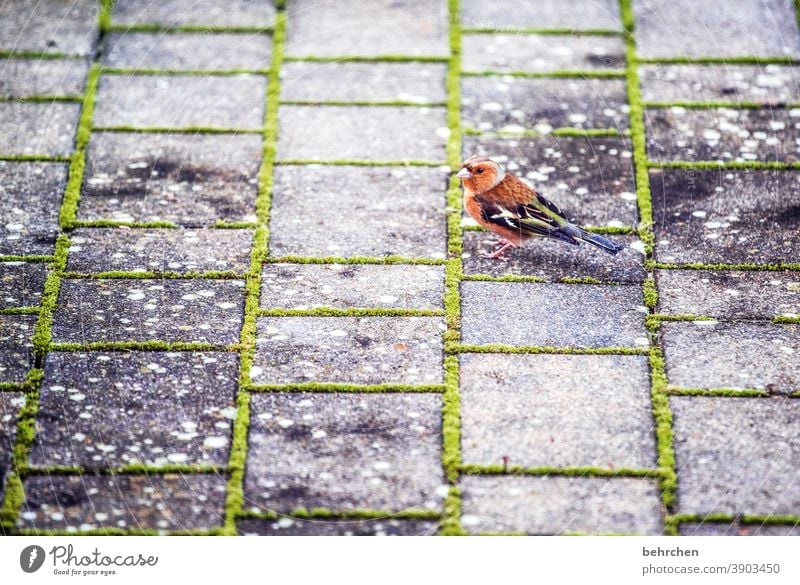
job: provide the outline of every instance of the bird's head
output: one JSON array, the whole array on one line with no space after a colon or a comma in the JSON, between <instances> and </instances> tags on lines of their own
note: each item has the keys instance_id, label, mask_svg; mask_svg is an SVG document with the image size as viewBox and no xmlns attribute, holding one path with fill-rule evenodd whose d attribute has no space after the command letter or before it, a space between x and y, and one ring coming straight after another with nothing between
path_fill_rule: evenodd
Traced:
<instances>
[{"instance_id":1,"label":"bird's head","mask_svg":"<svg viewBox=\"0 0 800 585\"><path fill-rule=\"evenodd\" d=\"M473 155L462 163L461 169L456 174L461 180L463 186L476 194L481 194L491 189L501 182L505 176L505 171L500 164L488 158L475 155Z\"/></svg>"}]
</instances>

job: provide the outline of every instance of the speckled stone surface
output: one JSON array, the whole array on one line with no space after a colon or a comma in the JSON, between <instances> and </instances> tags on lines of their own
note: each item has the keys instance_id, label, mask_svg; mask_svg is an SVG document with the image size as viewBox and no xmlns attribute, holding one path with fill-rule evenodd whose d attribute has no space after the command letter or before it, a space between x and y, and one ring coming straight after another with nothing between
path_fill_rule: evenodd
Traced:
<instances>
[{"instance_id":1,"label":"speckled stone surface","mask_svg":"<svg viewBox=\"0 0 800 585\"><path fill-rule=\"evenodd\" d=\"M247 536L263 535L268 536L424 536L436 534L438 527L437 523L430 521L398 520L389 517L383 518L350 521L314 519L310 520L300 519L284 516L276 520L248 519L240 521L237 526L239 534Z\"/></svg>"},{"instance_id":2,"label":"speckled stone surface","mask_svg":"<svg viewBox=\"0 0 800 585\"><path fill-rule=\"evenodd\" d=\"M288 62L281 67L281 99L286 101L301 100L336 101L406 101L418 103L445 102L446 63L369 63L347 62Z\"/></svg>"},{"instance_id":3,"label":"speckled stone surface","mask_svg":"<svg viewBox=\"0 0 800 585\"><path fill-rule=\"evenodd\" d=\"M648 363L644 356L465 354L460 359L462 460L467 464L503 465L505 456L509 466L533 467L548 466L558 467L655 468L656 447L653 434Z\"/></svg>"},{"instance_id":4,"label":"speckled stone surface","mask_svg":"<svg viewBox=\"0 0 800 585\"><path fill-rule=\"evenodd\" d=\"M257 191L257 175L261 160L262 137L254 135L193 135L96 132L90 141L87 153L87 165L77 218L84 220L105 219L124 221L170 221L190 226L213 225L216 219L231 221L255 221L255 202Z\"/></svg>"},{"instance_id":5,"label":"speckled stone surface","mask_svg":"<svg viewBox=\"0 0 800 585\"><path fill-rule=\"evenodd\" d=\"M770 319L776 316L800 317L800 274L788 272L677 270L660 270L655 272L659 296L658 312L668 314L688 314L708 316L726 319Z\"/></svg>"},{"instance_id":6,"label":"speckled stone surface","mask_svg":"<svg viewBox=\"0 0 800 585\"><path fill-rule=\"evenodd\" d=\"M25 402L25 396L20 392L0 392L0 498L3 498L6 474L11 469L13 449L16 437L17 424L18 415Z\"/></svg>"},{"instance_id":7,"label":"speckled stone surface","mask_svg":"<svg viewBox=\"0 0 800 585\"><path fill-rule=\"evenodd\" d=\"M76 229L71 234L67 270L88 273L118 270L139 272L144 271L188 273L210 271L232 271L243 273L248 270L250 262L250 251L253 234L252 230L226 229Z\"/></svg>"},{"instance_id":8,"label":"speckled stone surface","mask_svg":"<svg viewBox=\"0 0 800 585\"><path fill-rule=\"evenodd\" d=\"M775 104L800 101L800 70L796 67L772 64L766 65L672 65L655 64L639 66L639 75L643 100L647 102L692 101L756 102L763 104Z\"/></svg>"},{"instance_id":9,"label":"speckled stone surface","mask_svg":"<svg viewBox=\"0 0 800 585\"><path fill-rule=\"evenodd\" d=\"M96 42L98 6L96 0L52 0L31 4L29 0L7 0L0 5L0 49L6 50L46 52L86 55L90 55Z\"/></svg>"},{"instance_id":10,"label":"speckled stone surface","mask_svg":"<svg viewBox=\"0 0 800 585\"><path fill-rule=\"evenodd\" d=\"M638 217L636 201L631 143L627 138L550 137L503 139L487 137L464 137L463 159L475 154L490 157L503 165L510 172L526 181L559 206L571 222L584 225L620 227L635 225Z\"/></svg>"},{"instance_id":11,"label":"speckled stone surface","mask_svg":"<svg viewBox=\"0 0 800 585\"><path fill-rule=\"evenodd\" d=\"M467 72L502 71L546 72L551 71L572 70L620 69L625 67L623 39L618 37L596 37L561 35L467 34L462 37L463 51L463 70Z\"/></svg>"},{"instance_id":12,"label":"speckled stone surface","mask_svg":"<svg viewBox=\"0 0 800 585\"><path fill-rule=\"evenodd\" d=\"M644 324L645 308L642 301L641 290L639 286L575 285L548 283L468 282L461 283L462 309L462 339L465 344L489 344L494 343L528 346L583 347L648 347L648 340ZM592 307L603 307L602 312Z\"/></svg>"},{"instance_id":13,"label":"speckled stone surface","mask_svg":"<svg viewBox=\"0 0 800 585\"><path fill-rule=\"evenodd\" d=\"M0 382L23 382L29 369L33 366L33 348L32 339L37 319L37 315L0 315Z\"/></svg>"},{"instance_id":14,"label":"speckled stone surface","mask_svg":"<svg viewBox=\"0 0 800 585\"><path fill-rule=\"evenodd\" d=\"M446 124L444 108L364 106L287 106L280 107L277 153L279 160L295 159L308 160L337 160L360 159L376 161L401 161L406 160L445 161L445 140L449 133Z\"/></svg>"},{"instance_id":15,"label":"speckled stone surface","mask_svg":"<svg viewBox=\"0 0 800 585\"><path fill-rule=\"evenodd\" d=\"M271 213L270 251L272 255L333 256L377 256L400 255L410 257L444 258L446 238L445 195L449 172L434 168L422 168L331 166L291 166L276 166Z\"/></svg>"},{"instance_id":16,"label":"speckled stone surface","mask_svg":"<svg viewBox=\"0 0 800 585\"><path fill-rule=\"evenodd\" d=\"M257 75L215 76L161 76L105 75L100 79L93 121L96 126L118 126L182 128L195 126L243 129L262 129L266 88L266 77Z\"/></svg>"},{"instance_id":17,"label":"speckled stone surface","mask_svg":"<svg viewBox=\"0 0 800 585\"><path fill-rule=\"evenodd\" d=\"M0 255L48 255L53 253L53 248L58 231L58 213L67 179L67 163L16 162L0 161L0 215L3 219L0 223Z\"/></svg>"},{"instance_id":18,"label":"speckled stone surface","mask_svg":"<svg viewBox=\"0 0 800 585\"><path fill-rule=\"evenodd\" d=\"M0 150L1 155L39 155L66 156L72 153L74 136L80 111L80 105L72 103L27 103L11 101L12 102L0 102L0 135L4 136Z\"/></svg>"},{"instance_id":19,"label":"speckled stone surface","mask_svg":"<svg viewBox=\"0 0 800 585\"><path fill-rule=\"evenodd\" d=\"M251 397L250 446L244 482L245 505L257 510L262 509L290 512L299 507L323 507L333 510L368 509L394 511L409 509L439 509L447 489L442 472L440 448L441 432L441 398L435 395L365 394L356 395L262 394Z\"/></svg>"},{"instance_id":20,"label":"speckled stone surface","mask_svg":"<svg viewBox=\"0 0 800 585\"><path fill-rule=\"evenodd\" d=\"M97 353L54 352L47 356L36 425L37 437L31 452L31 465L36 466L79 465L89 468L105 468L140 463L149 465L182 464L212 464L224 466L228 461L232 434L238 371L238 355L230 353L191 353L131 352Z\"/></svg>"},{"instance_id":21,"label":"speckled stone surface","mask_svg":"<svg viewBox=\"0 0 800 585\"><path fill-rule=\"evenodd\" d=\"M461 5L462 25L467 26L510 28L603 29L622 30L618 4L613 0L576 0L572 2L564 2L560 0L540 0L535 3L524 0L509 0L487 3L480 0L462 0Z\"/></svg>"},{"instance_id":22,"label":"speckled stone surface","mask_svg":"<svg viewBox=\"0 0 800 585\"><path fill-rule=\"evenodd\" d=\"M800 526L783 525L724 523L707 523L703 524L691 523L685 523L680 525L679 530L679 535L690 536L796 536L800 535Z\"/></svg>"},{"instance_id":23,"label":"speckled stone surface","mask_svg":"<svg viewBox=\"0 0 800 585\"><path fill-rule=\"evenodd\" d=\"M358 308L413 309L443 309L444 268L440 266L409 265L266 264L262 272L261 308L303 309L319 307L327 307L341 309Z\"/></svg>"},{"instance_id":24,"label":"speckled stone surface","mask_svg":"<svg viewBox=\"0 0 800 585\"><path fill-rule=\"evenodd\" d=\"M125 33L110 33L108 40L108 45L104 53L104 64L109 67L154 69L191 70L267 69L270 64L272 38L266 34L198 33L160 34L127 32Z\"/></svg>"},{"instance_id":25,"label":"speckled stone surface","mask_svg":"<svg viewBox=\"0 0 800 585\"><path fill-rule=\"evenodd\" d=\"M365 384L436 384L442 382L442 333L445 328L443 317L271 317L258 319L255 360L250 374L254 383L278 384L300 382L319 382Z\"/></svg>"},{"instance_id":26,"label":"speckled stone surface","mask_svg":"<svg viewBox=\"0 0 800 585\"><path fill-rule=\"evenodd\" d=\"M221 4L213 0L162 0L156 3L151 0L118 0L113 6L112 21L116 24L130 24L155 23L167 26L188 25L201 25L231 27L241 26L248 27L265 27L274 25L276 12L272 1L232 0Z\"/></svg>"},{"instance_id":27,"label":"speckled stone surface","mask_svg":"<svg viewBox=\"0 0 800 585\"><path fill-rule=\"evenodd\" d=\"M800 108L785 109L746 109L718 108L706 110L672 107L668 108L648 108L645 113L645 124L648 137L647 151L650 159L660 161L680 160L697 161L770 161L793 162L800 160L800 147L796 141L800 139Z\"/></svg>"},{"instance_id":28,"label":"speckled stone surface","mask_svg":"<svg viewBox=\"0 0 800 585\"><path fill-rule=\"evenodd\" d=\"M657 480L624 478L554 477L467 477L460 482L463 498L461 523L466 530L473 533L505 531L518 531L530 534L561 534L570 532L660 534L662 530L661 507Z\"/></svg>"},{"instance_id":29,"label":"speckled stone surface","mask_svg":"<svg viewBox=\"0 0 800 585\"><path fill-rule=\"evenodd\" d=\"M239 341L244 304L244 282L237 280L155 280L148 279L78 280L64 279L62 283L53 325L53 341L85 343L96 342L157 340L171 342L205 342L219 344L231 344Z\"/></svg>"},{"instance_id":30,"label":"speckled stone surface","mask_svg":"<svg viewBox=\"0 0 800 585\"><path fill-rule=\"evenodd\" d=\"M42 263L1 262L0 267L0 308L31 307L39 305L41 301L41 296L48 269L47 265Z\"/></svg>"},{"instance_id":31,"label":"speckled stone surface","mask_svg":"<svg viewBox=\"0 0 800 585\"><path fill-rule=\"evenodd\" d=\"M31 476L24 481L25 499L18 524L22 529L45 529L65 531L115 529L145 529L162 531L203 529L221 526L224 520L224 503L227 477L219 475L168 474L164 475L151 475L79 476Z\"/></svg>"},{"instance_id":32,"label":"speckled stone surface","mask_svg":"<svg viewBox=\"0 0 800 585\"><path fill-rule=\"evenodd\" d=\"M400 3L389 0L350 0L345 11L338 3L309 0L295 0L287 5L288 18L286 50L288 56L340 56L347 55L374 56L400 54L404 55L449 56L447 3L443 0L406 0Z\"/></svg>"},{"instance_id":33,"label":"speckled stone surface","mask_svg":"<svg viewBox=\"0 0 800 585\"><path fill-rule=\"evenodd\" d=\"M87 61L81 60L55 60L33 59L17 59L8 58L0 60L0 96L5 97L54 96L79 96L83 94L88 67Z\"/></svg>"},{"instance_id":34,"label":"speckled stone surface","mask_svg":"<svg viewBox=\"0 0 800 585\"><path fill-rule=\"evenodd\" d=\"M780 394L789 393L800 390L800 363L797 356L800 345L800 325L788 325L745 323L723 323L698 321L687 323L665 323L661 325L662 339L666 360L668 381L671 385L694 388L764 389Z\"/></svg>"},{"instance_id":35,"label":"speckled stone surface","mask_svg":"<svg viewBox=\"0 0 800 585\"><path fill-rule=\"evenodd\" d=\"M800 254L800 239L793 236L800 230L800 173L767 171L652 169L650 173L650 184L654 207L654 228L656 236L655 257L660 262L762 263L796 262Z\"/></svg>"},{"instance_id":36,"label":"speckled stone surface","mask_svg":"<svg viewBox=\"0 0 800 585\"><path fill-rule=\"evenodd\" d=\"M680 513L706 514L715 513L771 515L796 514L800 506L800 485L797 481L797 470L800 465L800 440L796 431L800 418L800 401L784 399L761 399L718 397L672 397L670 401L674 419L674 440L678 477L678 508Z\"/></svg>"},{"instance_id":37,"label":"speckled stone surface","mask_svg":"<svg viewBox=\"0 0 800 585\"><path fill-rule=\"evenodd\" d=\"M465 127L488 131L518 131L530 129L546 134L553 128L563 127L586 128L607 128L623 130L628 127L628 108L625 81L616 79L530 79L507 76L494 77L465 77L462 81L462 120Z\"/></svg>"},{"instance_id":38,"label":"speckled stone surface","mask_svg":"<svg viewBox=\"0 0 800 585\"><path fill-rule=\"evenodd\" d=\"M796 15L791 0L734 0L724 3L699 3L692 0L637 0L633 5L636 27L635 34L638 54L642 57L673 57L800 56L800 36L796 22Z\"/></svg>"}]
</instances>

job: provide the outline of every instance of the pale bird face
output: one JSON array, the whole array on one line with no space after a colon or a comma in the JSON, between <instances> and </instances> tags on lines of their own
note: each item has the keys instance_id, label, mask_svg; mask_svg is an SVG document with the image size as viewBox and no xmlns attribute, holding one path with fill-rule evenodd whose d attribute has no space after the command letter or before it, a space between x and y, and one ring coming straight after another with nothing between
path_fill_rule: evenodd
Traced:
<instances>
[{"instance_id":1,"label":"pale bird face","mask_svg":"<svg viewBox=\"0 0 800 585\"><path fill-rule=\"evenodd\" d=\"M505 172L501 166L496 162L490 159L484 157L472 156L463 163L461 168L456 175L461 179L462 186L476 194L480 194L496 186L505 177Z\"/></svg>"}]
</instances>

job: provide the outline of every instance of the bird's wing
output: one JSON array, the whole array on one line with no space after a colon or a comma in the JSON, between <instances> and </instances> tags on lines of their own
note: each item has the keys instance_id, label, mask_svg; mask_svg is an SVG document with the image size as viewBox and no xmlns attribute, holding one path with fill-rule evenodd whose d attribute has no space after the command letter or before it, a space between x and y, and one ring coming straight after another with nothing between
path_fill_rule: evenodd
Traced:
<instances>
[{"instance_id":1,"label":"bird's wing","mask_svg":"<svg viewBox=\"0 0 800 585\"><path fill-rule=\"evenodd\" d=\"M480 205L483 219L504 228L535 236L552 237L572 243L577 243L572 236L562 229L565 222L559 222L560 217L563 221L563 216L555 205L541 197L546 203L539 203L539 199L528 203L519 203L508 205L494 201L490 201L477 197L477 201Z\"/></svg>"}]
</instances>

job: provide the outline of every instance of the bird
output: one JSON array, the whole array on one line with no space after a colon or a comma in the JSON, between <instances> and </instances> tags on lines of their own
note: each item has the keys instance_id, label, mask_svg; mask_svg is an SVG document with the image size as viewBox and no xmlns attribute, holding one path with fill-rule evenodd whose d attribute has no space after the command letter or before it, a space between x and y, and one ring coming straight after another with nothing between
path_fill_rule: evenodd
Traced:
<instances>
[{"instance_id":1,"label":"bird","mask_svg":"<svg viewBox=\"0 0 800 585\"><path fill-rule=\"evenodd\" d=\"M540 194L511 173L507 172L498 162L486 157L474 155L464 161L456 175L461 181L465 209L480 225L498 235L497 248L492 254L483 254L486 258L507 260L504 254L508 248L521 246L530 237L545 237L576 245L585 242L614 255L625 247L600 235L591 233L569 222L558 206Z\"/></svg>"}]
</instances>

